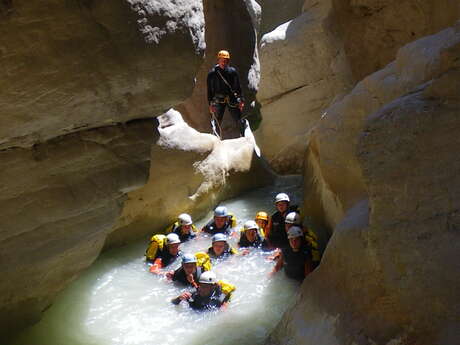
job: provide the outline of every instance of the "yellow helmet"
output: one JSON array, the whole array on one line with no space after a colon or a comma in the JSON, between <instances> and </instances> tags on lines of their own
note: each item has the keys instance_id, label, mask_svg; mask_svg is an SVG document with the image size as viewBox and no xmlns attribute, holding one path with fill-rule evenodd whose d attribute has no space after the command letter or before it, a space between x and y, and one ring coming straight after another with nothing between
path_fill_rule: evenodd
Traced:
<instances>
[{"instance_id":1,"label":"yellow helmet","mask_svg":"<svg viewBox=\"0 0 460 345\"><path fill-rule=\"evenodd\" d=\"M228 51L224 50L222 50L218 52L217 57L217 58L221 58L230 59L230 55Z\"/></svg>"},{"instance_id":2,"label":"yellow helmet","mask_svg":"<svg viewBox=\"0 0 460 345\"><path fill-rule=\"evenodd\" d=\"M268 221L268 214L265 212L262 211L257 213L255 219L258 220L263 220Z\"/></svg>"}]
</instances>

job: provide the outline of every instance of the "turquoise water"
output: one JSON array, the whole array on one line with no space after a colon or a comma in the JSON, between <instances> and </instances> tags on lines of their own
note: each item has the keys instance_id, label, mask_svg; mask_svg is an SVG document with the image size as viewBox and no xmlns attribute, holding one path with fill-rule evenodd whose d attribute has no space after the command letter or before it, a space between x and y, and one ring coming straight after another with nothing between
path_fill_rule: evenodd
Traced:
<instances>
[{"instance_id":1,"label":"turquoise water","mask_svg":"<svg viewBox=\"0 0 460 345\"><path fill-rule=\"evenodd\" d=\"M171 305L170 300L185 290L161 277L149 273L143 257L147 240L106 252L58 297L52 307L46 311L41 322L25 331L14 341L12 345L122 345L185 344L189 345L208 344L261 344L280 319L285 309L292 303L299 284L289 280L280 272L271 278L268 274L274 266L273 262L267 260L267 254L256 249L246 256L237 256L216 265L213 269L219 277L237 286L227 310L199 313L192 311L184 301L178 306ZM222 203L238 217L238 229L247 219L253 219L257 211L264 210L270 213L274 212L273 201L274 195L279 192L288 192L297 204L301 190L299 178L283 178L276 186L256 190ZM193 252L207 249L210 245L210 238L203 237L182 245L182 252ZM203 219L196 224L202 226L208 219ZM232 237L231 242L236 245L237 239Z\"/></svg>"}]
</instances>

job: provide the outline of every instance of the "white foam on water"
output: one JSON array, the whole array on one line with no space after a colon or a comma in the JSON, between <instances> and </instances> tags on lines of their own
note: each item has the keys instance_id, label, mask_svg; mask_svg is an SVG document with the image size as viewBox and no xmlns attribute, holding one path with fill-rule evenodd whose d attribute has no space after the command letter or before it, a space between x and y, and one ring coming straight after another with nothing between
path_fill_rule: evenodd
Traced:
<instances>
[{"instance_id":1,"label":"white foam on water","mask_svg":"<svg viewBox=\"0 0 460 345\"><path fill-rule=\"evenodd\" d=\"M286 278L282 272L269 278L274 263L266 260L268 254L256 249L246 256L234 256L213 266L218 278L234 284L237 288L227 309L208 312L197 312L190 309L185 301L176 307L170 301L186 289L170 282L164 277L150 274L142 256L148 243L141 242L103 254L94 265L66 290L46 313L42 321L25 332L15 341L14 345L143 345L162 344L166 345L241 344L261 344L293 301L299 284ZM238 217L238 229L247 219L253 219L257 211L264 210L270 212L274 211L272 203L275 193L283 191L294 196L294 203L300 191L297 180L287 180L289 185L260 189L221 203ZM206 250L211 244L209 236L201 237L183 244L182 251L192 253ZM231 238L230 243L236 247L237 238ZM177 260L169 269L173 269L181 263ZM196 224L202 226L208 219L204 219Z\"/></svg>"}]
</instances>

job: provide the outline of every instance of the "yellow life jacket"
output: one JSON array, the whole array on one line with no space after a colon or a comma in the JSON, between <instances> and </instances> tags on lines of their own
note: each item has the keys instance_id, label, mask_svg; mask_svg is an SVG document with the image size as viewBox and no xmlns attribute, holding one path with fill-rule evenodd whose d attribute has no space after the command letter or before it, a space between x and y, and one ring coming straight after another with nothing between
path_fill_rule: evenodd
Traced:
<instances>
[{"instance_id":1,"label":"yellow life jacket","mask_svg":"<svg viewBox=\"0 0 460 345\"><path fill-rule=\"evenodd\" d=\"M321 255L319 249L318 242L318 238L316 234L311 230L307 228L305 234L305 238L312 251L312 260L315 262L319 262L321 258Z\"/></svg>"},{"instance_id":2,"label":"yellow life jacket","mask_svg":"<svg viewBox=\"0 0 460 345\"><path fill-rule=\"evenodd\" d=\"M166 240L166 236L161 234L156 234L158 235L153 235L150 240L150 243L146 251L145 255L148 260L153 260L156 258L158 250L163 250Z\"/></svg>"},{"instance_id":3,"label":"yellow life jacket","mask_svg":"<svg viewBox=\"0 0 460 345\"><path fill-rule=\"evenodd\" d=\"M204 252L198 252L194 254L197 259L197 266L198 266L202 267L204 271L208 271L212 269L212 266L210 258L208 254Z\"/></svg>"},{"instance_id":4,"label":"yellow life jacket","mask_svg":"<svg viewBox=\"0 0 460 345\"><path fill-rule=\"evenodd\" d=\"M234 291L236 290L236 287L232 284L226 282L222 280L219 280L217 284L221 287L223 293L228 296L229 295Z\"/></svg>"},{"instance_id":5,"label":"yellow life jacket","mask_svg":"<svg viewBox=\"0 0 460 345\"><path fill-rule=\"evenodd\" d=\"M237 219L235 215L233 213L229 212L228 215L231 223L231 227L233 228L236 227L237 223Z\"/></svg>"}]
</instances>

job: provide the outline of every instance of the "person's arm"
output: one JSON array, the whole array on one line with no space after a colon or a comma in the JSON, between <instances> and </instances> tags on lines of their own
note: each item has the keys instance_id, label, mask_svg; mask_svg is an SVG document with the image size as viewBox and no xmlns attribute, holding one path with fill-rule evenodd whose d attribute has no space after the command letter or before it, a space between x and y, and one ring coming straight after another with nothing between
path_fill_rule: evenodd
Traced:
<instances>
[{"instance_id":1,"label":"person's arm","mask_svg":"<svg viewBox=\"0 0 460 345\"><path fill-rule=\"evenodd\" d=\"M207 96L209 108L209 110L211 113L215 113L216 111L216 109L214 105L212 104L214 96L213 81L213 73L212 71L208 73L207 80Z\"/></svg>"},{"instance_id":2,"label":"person's arm","mask_svg":"<svg viewBox=\"0 0 460 345\"><path fill-rule=\"evenodd\" d=\"M183 292L182 294L171 300L172 303L176 305L177 305L183 300L189 300L191 297L191 293L189 292Z\"/></svg>"},{"instance_id":3,"label":"person's arm","mask_svg":"<svg viewBox=\"0 0 460 345\"><path fill-rule=\"evenodd\" d=\"M277 272L282 268L284 263L284 259L281 251L279 258L276 263L271 273L273 274Z\"/></svg>"},{"instance_id":4,"label":"person's arm","mask_svg":"<svg viewBox=\"0 0 460 345\"><path fill-rule=\"evenodd\" d=\"M241 112L242 110L243 112L244 104L244 98L243 96L238 73L235 68L235 73L233 89L236 94L237 94L238 100L238 106Z\"/></svg>"}]
</instances>

